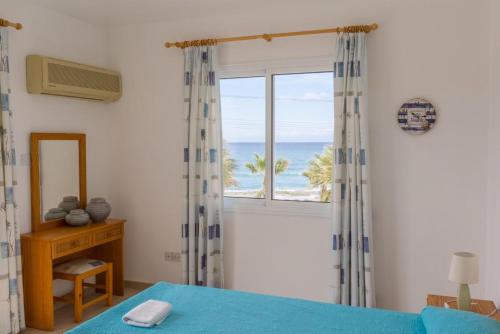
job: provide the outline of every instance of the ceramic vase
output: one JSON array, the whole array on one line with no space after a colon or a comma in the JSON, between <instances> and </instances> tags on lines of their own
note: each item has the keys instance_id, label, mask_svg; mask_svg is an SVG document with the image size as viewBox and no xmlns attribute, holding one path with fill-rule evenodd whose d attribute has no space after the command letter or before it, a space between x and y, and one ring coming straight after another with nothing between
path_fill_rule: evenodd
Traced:
<instances>
[{"instance_id":1,"label":"ceramic vase","mask_svg":"<svg viewBox=\"0 0 500 334\"><path fill-rule=\"evenodd\" d=\"M110 205L105 199L100 197L96 197L91 199L88 204L86 210L89 214L92 221L97 222L101 222L106 220L110 214L111 210L111 206Z\"/></svg>"},{"instance_id":2,"label":"ceramic vase","mask_svg":"<svg viewBox=\"0 0 500 334\"><path fill-rule=\"evenodd\" d=\"M61 219L66 218L64 217L68 214L67 213L64 209L58 208L52 208L45 214L44 219L46 221Z\"/></svg>"},{"instance_id":3,"label":"ceramic vase","mask_svg":"<svg viewBox=\"0 0 500 334\"><path fill-rule=\"evenodd\" d=\"M72 209L68 215L66 215L65 220L69 225L74 226L79 226L86 225L89 221L90 219L88 213L81 209L74 209L73 211Z\"/></svg>"},{"instance_id":4,"label":"ceramic vase","mask_svg":"<svg viewBox=\"0 0 500 334\"><path fill-rule=\"evenodd\" d=\"M80 206L80 204L77 197L75 196L65 196L64 198L63 196L63 200L58 206L58 207L64 210L68 213L72 210L78 209Z\"/></svg>"}]
</instances>

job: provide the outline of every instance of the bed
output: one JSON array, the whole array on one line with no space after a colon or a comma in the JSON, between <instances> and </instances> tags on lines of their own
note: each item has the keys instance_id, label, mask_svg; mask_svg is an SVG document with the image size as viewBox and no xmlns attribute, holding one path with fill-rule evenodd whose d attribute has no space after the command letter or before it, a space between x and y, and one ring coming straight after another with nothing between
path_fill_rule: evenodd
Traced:
<instances>
[{"instance_id":1,"label":"bed","mask_svg":"<svg viewBox=\"0 0 500 334\"><path fill-rule=\"evenodd\" d=\"M369 309L249 293L229 290L171 284L164 282L160 282L71 330L67 334L127 334L168 333L176 334L199 333L239 333L243 334L254 333L309 333L370 334L427 334L440 333L500 334L500 322L471 313L427 307L419 314L406 313L379 309ZM122 315L137 305L150 299L167 301L173 305L173 310L166 320L158 326L151 328L142 328L125 325L121 320Z\"/></svg>"}]
</instances>

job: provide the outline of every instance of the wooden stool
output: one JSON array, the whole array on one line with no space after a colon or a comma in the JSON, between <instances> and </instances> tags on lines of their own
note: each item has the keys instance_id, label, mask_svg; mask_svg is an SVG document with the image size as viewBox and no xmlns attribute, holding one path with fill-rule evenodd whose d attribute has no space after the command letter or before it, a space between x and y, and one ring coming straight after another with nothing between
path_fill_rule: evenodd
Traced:
<instances>
[{"instance_id":1,"label":"wooden stool","mask_svg":"<svg viewBox=\"0 0 500 334\"><path fill-rule=\"evenodd\" d=\"M80 322L82 318L82 311L86 308L91 306L101 301L106 300L107 306L112 306L112 301L113 289L112 284L113 280L112 275L112 263L107 263L99 260L83 259L79 259L67 262L56 266L53 270L53 278L67 280L74 282L74 292L61 297L54 296L54 300L62 302L74 304L74 318L75 322ZM94 287L98 291L105 291L105 293L83 304L83 286ZM105 274L105 284L98 284L83 282L86 278L100 274Z\"/></svg>"}]
</instances>

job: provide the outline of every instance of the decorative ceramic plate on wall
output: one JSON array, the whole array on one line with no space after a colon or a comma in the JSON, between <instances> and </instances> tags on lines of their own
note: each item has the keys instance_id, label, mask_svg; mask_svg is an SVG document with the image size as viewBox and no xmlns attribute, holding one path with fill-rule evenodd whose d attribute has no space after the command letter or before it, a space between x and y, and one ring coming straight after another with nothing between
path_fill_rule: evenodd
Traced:
<instances>
[{"instance_id":1,"label":"decorative ceramic plate on wall","mask_svg":"<svg viewBox=\"0 0 500 334\"><path fill-rule=\"evenodd\" d=\"M435 124L437 116L436 111L432 103L427 100L419 98L415 98L407 101L400 108L398 112L398 125L406 132L412 134L422 134L430 130Z\"/></svg>"}]
</instances>

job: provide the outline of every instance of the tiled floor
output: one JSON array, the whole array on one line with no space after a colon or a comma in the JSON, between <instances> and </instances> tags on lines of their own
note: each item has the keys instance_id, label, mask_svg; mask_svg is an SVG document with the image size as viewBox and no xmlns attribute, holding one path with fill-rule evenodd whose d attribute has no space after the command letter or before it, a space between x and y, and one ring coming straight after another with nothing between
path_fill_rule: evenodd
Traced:
<instances>
[{"instance_id":1,"label":"tiled floor","mask_svg":"<svg viewBox=\"0 0 500 334\"><path fill-rule=\"evenodd\" d=\"M68 304L56 309L55 314L55 328L53 332L49 332L28 328L20 333L25 334L48 334L46 333L62 334L74 327L78 325L73 322L73 306ZM83 321L85 321L108 309L103 302L88 308L84 311L83 316ZM126 288L125 291L125 295L121 297L119 296L114 296L113 301L115 305L141 291L136 289Z\"/></svg>"}]
</instances>

